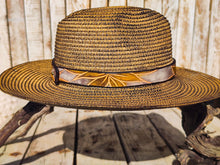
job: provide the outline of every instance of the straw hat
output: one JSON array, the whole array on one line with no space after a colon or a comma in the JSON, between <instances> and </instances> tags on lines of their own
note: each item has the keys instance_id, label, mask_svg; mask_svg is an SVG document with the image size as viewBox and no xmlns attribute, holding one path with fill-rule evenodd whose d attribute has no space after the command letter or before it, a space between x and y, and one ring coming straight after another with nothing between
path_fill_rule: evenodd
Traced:
<instances>
[{"instance_id":1,"label":"straw hat","mask_svg":"<svg viewBox=\"0 0 220 165\"><path fill-rule=\"evenodd\" d=\"M145 109L169 107L173 107L199 103L219 98L220 96L220 80L209 75L183 68L175 67L175 61L172 57L172 47L170 25L166 18L158 12L148 9L132 7L108 7L82 10L73 13L65 18L58 24L56 37L55 50L55 56L53 60L43 60L25 63L11 68L2 73L0 77L0 86L1 90L9 94L39 103L57 106L94 109L119 110Z\"/></svg>"}]
</instances>

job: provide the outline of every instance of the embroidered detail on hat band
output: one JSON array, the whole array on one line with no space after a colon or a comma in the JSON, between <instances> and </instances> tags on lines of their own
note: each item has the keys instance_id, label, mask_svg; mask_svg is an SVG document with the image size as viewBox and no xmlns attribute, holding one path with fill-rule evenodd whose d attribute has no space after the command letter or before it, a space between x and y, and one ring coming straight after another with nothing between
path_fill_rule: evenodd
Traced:
<instances>
[{"instance_id":1,"label":"embroidered detail on hat band","mask_svg":"<svg viewBox=\"0 0 220 165\"><path fill-rule=\"evenodd\" d=\"M58 68L54 67L52 71L52 76L57 86L58 82L56 81L76 84L90 86L112 87L120 87L133 86L163 82L168 80L175 76L175 61L174 63L168 66L162 68L149 71L134 72L122 73L103 73L84 71L73 70L62 68ZM56 75L58 71L59 71L59 75Z\"/></svg>"}]
</instances>

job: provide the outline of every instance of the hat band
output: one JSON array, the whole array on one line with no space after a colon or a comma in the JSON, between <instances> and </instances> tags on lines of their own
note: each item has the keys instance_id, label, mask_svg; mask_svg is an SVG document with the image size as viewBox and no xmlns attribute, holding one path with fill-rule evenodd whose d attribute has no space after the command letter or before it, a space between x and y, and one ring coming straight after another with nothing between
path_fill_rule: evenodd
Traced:
<instances>
[{"instance_id":1,"label":"hat band","mask_svg":"<svg viewBox=\"0 0 220 165\"><path fill-rule=\"evenodd\" d=\"M175 76L175 61L174 63L168 66L162 68L149 71L134 72L122 73L102 73L86 71L82 71L74 70L63 68L54 68L52 71L52 76L55 81L56 84L58 84L57 79L59 82L63 82L75 84L90 86L111 87L118 87L135 86L139 85L150 84L167 81L168 80Z\"/></svg>"}]
</instances>

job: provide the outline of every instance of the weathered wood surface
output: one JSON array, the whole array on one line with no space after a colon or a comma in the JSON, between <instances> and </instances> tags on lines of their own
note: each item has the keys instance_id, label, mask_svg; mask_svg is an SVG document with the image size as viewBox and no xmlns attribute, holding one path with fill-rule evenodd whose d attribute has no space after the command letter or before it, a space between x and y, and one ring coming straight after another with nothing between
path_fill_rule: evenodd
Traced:
<instances>
[{"instance_id":1,"label":"weathered wood surface","mask_svg":"<svg viewBox=\"0 0 220 165\"><path fill-rule=\"evenodd\" d=\"M186 134L187 134L186 141L189 147L184 149L180 150L177 155L178 159L181 163L181 165L188 165L189 161L190 160L194 161L197 164L210 164L208 165L214 164L212 165L218 164L217 162L220 158L220 146L219 133L218 129L214 130L218 132L216 136L209 136L213 133L208 130L205 130L206 126L212 121L214 116L220 114L219 99L216 99L211 102L210 101L208 105L202 104L190 105L188 106L180 107L182 114L182 122L183 128ZM198 152L193 152L193 150L191 149L193 149Z\"/></svg>"},{"instance_id":2,"label":"weathered wood surface","mask_svg":"<svg viewBox=\"0 0 220 165\"><path fill-rule=\"evenodd\" d=\"M43 43L43 47L44 53L43 51L44 59L50 59L52 58L51 41L52 34L51 29L50 7L50 1L48 0L43 0L45 1L41 1L41 11L42 31Z\"/></svg>"},{"instance_id":3,"label":"weathered wood surface","mask_svg":"<svg viewBox=\"0 0 220 165\"><path fill-rule=\"evenodd\" d=\"M42 59L44 58L43 43L42 29L41 16L41 11L40 0L26 0L24 1L25 21L26 27L27 43L29 60L31 61L36 60Z\"/></svg>"},{"instance_id":4,"label":"weathered wood surface","mask_svg":"<svg viewBox=\"0 0 220 165\"><path fill-rule=\"evenodd\" d=\"M131 6L140 7L144 7L144 0L137 0L139 1L135 0L127 0L127 6Z\"/></svg>"},{"instance_id":5,"label":"weathered wood surface","mask_svg":"<svg viewBox=\"0 0 220 165\"><path fill-rule=\"evenodd\" d=\"M181 124L181 115L179 114L180 110L176 108L144 111L124 112L118 112L86 110L79 110L78 117L76 120L76 110L64 108L55 107L55 110L37 122L25 137L20 138L12 143L4 146L0 150L1 154L0 161L3 164L47 164L68 164L72 164L74 159L74 151L76 152L77 162L78 165L88 164L93 165L103 164L110 165L114 164L123 165L127 164L134 165L142 165L171 164L176 161L175 155L184 143L185 136ZM215 121L211 123L211 131L215 130L219 132L219 126L220 120L215 117ZM75 121L78 121L77 123L78 131L78 136L77 151L75 144L75 133L76 125Z\"/></svg>"},{"instance_id":6,"label":"weathered wood surface","mask_svg":"<svg viewBox=\"0 0 220 165\"><path fill-rule=\"evenodd\" d=\"M32 127L27 134L22 138L15 141L0 148L0 164L2 164L7 165L5 164L12 165L19 165L24 156L27 149L29 145L37 127L38 126L40 121L37 121Z\"/></svg>"},{"instance_id":7,"label":"weathered wood surface","mask_svg":"<svg viewBox=\"0 0 220 165\"><path fill-rule=\"evenodd\" d=\"M186 68L190 68L191 64L191 55L193 43L192 41L193 35L195 8L195 0L183 0L178 3L180 3L179 6L178 25L177 38L176 42L177 46L176 51L176 56L177 66L185 67Z\"/></svg>"},{"instance_id":8,"label":"weathered wood surface","mask_svg":"<svg viewBox=\"0 0 220 165\"><path fill-rule=\"evenodd\" d=\"M125 158L123 151L121 147L119 139L117 135L117 131L115 129L113 120L111 116L111 111L92 111L85 110L79 111L78 124L78 145L77 164L80 165L88 164L95 165L123 165L127 164ZM73 137L73 132L75 131L67 132L66 137L67 146L73 149L73 141L70 141L69 137Z\"/></svg>"},{"instance_id":9,"label":"weathered wood surface","mask_svg":"<svg viewBox=\"0 0 220 165\"><path fill-rule=\"evenodd\" d=\"M19 110L14 114L12 119L6 124L5 125L5 126L0 129L0 146L2 146L7 141L9 136L10 136L21 126L29 122L32 117L32 116L41 111L45 106L46 111L50 111L50 106L46 106L41 104L30 102L28 104L24 106L25 107ZM33 125L33 124L34 123L30 124ZM15 139L17 139L16 137Z\"/></svg>"},{"instance_id":10,"label":"weathered wood surface","mask_svg":"<svg viewBox=\"0 0 220 165\"><path fill-rule=\"evenodd\" d=\"M51 34L51 45L52 53L52 57L54 57L55 40L56 34L56 30L58 23L59 22L66 16L65 7L65 1L63 0L55 0L57 1L53 0L55 1L50 1L50 10L51 32L52 36Z\"/></svg>"},{"instance_id":11,"label":"weathered wood surface","mask_svg":"<svg viewBox=\"0 0 220 165\"><path fill-rule=\"evenodd\" d=\"M161 13L162 13L162 0L144 0L144 4L143 4L145 8L149 8L157 11Z\"/></svg>"},{"instance_id":12,"label":"weathered wood surface","mask_svg":"<svg viewBox=\"0 0 220 165\"><path fill-rule=\"evenodd\" d=\"M126 6L127 5L127 1L125 0L109 0L109 6Z\"/></svg>"},{"instance_id":13,"label":"weathered wood surface","mask_svg":"<svg viewBox=\"0 0 220 165\"><path fill-rule=\"evenodd\" d=\"M191 68L190 66L191 69L203 72L205 72L206 68L206 64L208 53L208 39L210 19L209 14L210 5L207 5L207 3L210 4L210 2L209 0L205 1L202 1L196 0L195 10L194 23L194 27L192 43Z\"/></svg>"},{"instance_id":14,"label":"weathered wood surface","mask_svg":"<svg viewBox=\"0 0 220 165\"><path fill-rule=\"evenodd\" d=\"M182 127L182 124L180 118L183 117L176 114L181 111L180 110L179 108L168 108L166 109L161 109L150 111L150 113L147 111L145 111L147 115L147 116L151 122L158 130L157 130L167 145L172 150L170 151L174 154L178 152L180 146L184 144L185 138L185 133Z\"/></svg>"},{"instance_id":15,"label":"weathered wood surface","mask_svg":"<svg viewBox=\"0 0 220 165\"><path fill-rule=\"evenodd\" d=\"M55 108L54 112L51 113L42 118L31 143L22 161L22 163L33 164L53 164L51 163L58 164L70 164L73 160L72 155L73 157L73 152L67 148L66 147L64 142L63 141L63 134L72 126L75 119L75 110L60 108Z\"/></svg>"},{"instance_id":16,"label":"weathered wood surface","mask_svg":"<svg viewBox=\"0 0 220 165\"><path fill-rule=\"evenodd\" d=\"M108 5L108 1L104 0L91 0L91 8L103 7L107 7Z\"/></svg>"},{"instance_id":17,"label":"weathered wood surface","mask_svg":"<svg viewBox=\"0 0 220 165\"><path fill-rule=\"evenodd\" d=\"M72 11L92 7L115 6L134 6L151 8L164 14L171 24L173 47L173 56L176 58L178 66L182 66L204 72L220 78L220 20L220 0L210 0L201 2L198 0L138 0L59 0L46 0L42 1L38 0L25 1L15 0L0 0L0 57L0 73L9 67L31 60L46 59L51 59L54 55L54 47L56 28L58 22ZM55 111L54 115L50 114L34 125L26 136L5 147L0 148L0 152L5 153L0 158L0 164L9 164L13 162L19 164L22 159L31 164L48 163L47 159L56 161L55 157L64 164L71 164L73 161L73 151L63 147L64 143L61 137L65 135L65 127L71 124L70 128L73 128L75 121L75 110L63 110ZM180 111L162 111L158 110L151 112L156 114L149 114L150 111L146 111L147 120L151 121L150 124L158 128L157 132L165 142L171 153L168 157L173 157L173 151L175 151L175 144L171 145L167 132L177 129L176 134L183 136L183 131L180 127L181 117ZM10 96L0 92L0 128L8 121L17 110L27 103L27 101ZM111 164L115 162L119 164L127 164L126 159L122 160L108 160L81 154L77 154L78 163L84 160L93 164ZM107 111L103 114L99 112L91 112L91 117L87 111L80 111L79 116L79 123L92 117L108 116L111 113ZM209 127L212 130L219 130L219 119L216 117ZM171 125L168 130L155 122L154 121L159 119ZM153 160L133 161L130 164L150 164L158 159ZM113 119L112 115L103 121L112 123ZM56 144L53 142L47 142L48 139L59 139ZM49 130L49 133L42 137L36 136L35 133L41 135ZM32 144L30 138L35 137ZM56 119L61 120L54 124ZM66 111L71 111L68 116ZM50 129L55 132L50 133ZM165 158L160 158L161 162ZM37 148L36 144L41 146ZM52 135L47 138L48 134ZM180 143L175 141L173 143Z\"/></svg>"},{"instance_id":18,"label":"weathered wood surface","mask_svg":"<svg viewBox=\"0 0 220 165\"><path fill-rule=\"evenodd\" d=\"M2 72L7 68L11 67L11 57L10 53L9 36L8 27L7 16L7 12L5 0L0 0L1 7L0 14L0 42L1 58L0 72Z\"/></svg>"},{"instance_id":19,"label":"weathered wood surface","mask_svg":"<svg viewBox=\"0 0 220 165\"><path fill-rule=\"evenodd\" d=\"M11 60L13 65L16 65L25 62L29 60L28 54L28 50L26 32L26 28L24 6L24 2L19 0L7 0L6 3L7 16L8 26L9 31L8 31L10 43L9 42L10 48ZM1 61L1 63L4 63L4 61Z\"/></svg>"},{"instance_id":20,"label":"weathered wood surface","mask_svg":"<svg viewBox=\"0 0 220 165\"><path fill-rule=\"evenodd\" d=\"M81 9L85 9L90 7L89 4L90 6L90 1L88 0L82 0L84 1L80 0L76 0L74 1L70 0L66 0L66 15L68 15L73 12Z\"/></svg>"},{"instance_id":21,"label":"weathered wood surface","mask_svg":"<svg viewBox=\"0 0 220 165\"><path fill-rule=\"evenodd\" d=\"M54 49L56 29L57 24L60 20L73 11L85 8L93 7L114 6L135 6L151 8L164 14L170 22L171 24L173 47L173 56L176 58L178 66L182 66L204 72L220 78L220 49L219 45L220 39L220 15L220 0L205 1L201 2L197 0L190 1L184 0L154 0L137 0L98 0L56 0L58 1L48 0L41 1L39 0L24 1L16 0L1 0L0 11L0 53L0 72L1 72L10 67L30 60L47 59L51 59L54 55ZM18 99L7 96L0 91L1 99L11 102L19 102ZM11 108L3 106L5 101L1 101L0 107L5 109L5 111L9 111Z\"/></svg>"},{"instance_id":22,"label":"weathered wood surface","mask_svg":"<svg viewBox=\"0 0 220 165\"><path fill-rule=\"evenodd\" d=\"M96 111L80 110L78 118L78 139L77 164L89 164L93 165L102 164L119 164L121 165L129 163L134 164L157 164L160 162L170 164L175 158L170 149L158 133L158 131L156 127L152 125L148 116L152 114L148 112L147 115L141 111L137 113L121 112L111 114L111 111ZM38 164L50 164L50 162L57 162L57 164L72 164L73 158L75 131L75 110L60 108L55 108L55 111L42 118L34 132L32 131L25 137L19 139L12 144L6 146L6 151L0 151L4 154L0 158L0 162L7 164L19 163ZM15 150L13 151L10 147L14 146L15 149L23 143L30 144L25 146L20 150ZM164 122L169 125L171 125L161 115L157 114L159 122ZM178 116L175 120L181 120ZM177 115L171 111L171 114ZM179 131L174 129L174 132ZM172 134L172 127L170 134ZM18 153L15 155L15 151Z\"/></svg>"},{"instance_id":23,"label":"weathered wood surface","mask_svg":"<svg viewBox=\"0 0 220 165\"><path fill-rule=\"evenodd\" d=\"M172 31L172 49L173 57L176 58L177 40L178 24L178 19L179 5L179 1L177 0L163 0L162 9L161 9L163 14L165 15L168 20L169 20Z\"/></svg>"},{"instance_id":24,"label":"weathered wood surface","mask_svg":"<svg viewBox=\"0 0 220 165\"><path fill-rule=\"evenodd\" d=\"M162 164L166 165L170 164L175 158L171 151L162 138L158 132L156 127L152 124L148 116L142 111L136 111L131 113L129 112L116 112L118 113L113 112L113 117L120 140L126 156L126 160L129 164L134 165L153 165ZM164 119L163 116L161 123Z\"/></svg>"},{"instance_id":25,"label":"weathered wood surface","mask_svg":"<svg viewBox=\"0 0 220 165\"><path fill-rule=\"evenodd\" d=\"M210 7L211 7L210 25L209 32L209 42L207 62L206 69L206 73L210 74L219 78L220 78L220 1L218 0L213 0Z\"/></svg>"}]
</instances>

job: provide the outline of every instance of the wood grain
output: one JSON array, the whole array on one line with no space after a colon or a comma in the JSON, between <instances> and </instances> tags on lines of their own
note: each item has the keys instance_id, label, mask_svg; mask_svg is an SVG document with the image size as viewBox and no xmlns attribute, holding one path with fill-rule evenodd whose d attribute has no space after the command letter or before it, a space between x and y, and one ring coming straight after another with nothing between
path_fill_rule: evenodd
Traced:
<instances>
[{"instance_id":1,"label":"wood grain","mask_svg":"<svg viewBox=\"0 0 220 165\"><path fill-rule=\"evenodd\" d=\"M26 0L24 1L25 11L26 31L27 39L28 51L29 61L39 60L44 58L43 43L43 39L42 35L43 35L42 31L42 27L41 12L40 0Z\"/></svg>"},{"instance_id":2,"label":"wood grain","mask_svg":"<svg viewBox=\"0 0 220 165\"><path fill-rule=\"evenodd\" d=\"M37 121L32 127L29 131L26 136L23 137L10 144L8 144L0 148L0 153L4 155L2 155L0 156L0 160L1 164L10 164L17 165L21 164L24 154L26 151L30 143L31 138L32 138L37 127L39 123L39 121Z\"/></svg>"},{"instance_id":3,"label":"wood grain","mask_svg":"<svg viewBox=\"0 0 220 165\"><path fill-rule=\"evenodd\" d=\"M140 7L144 7L144 0L127 0L127 5L130 6Z\"/></svg>"},{"instance_id":4,"label":"wood grain","mask_svg":"<svg viewBox=\"0 0 220 165\"><path fill-rule=\"evenodd\" d=\"M1 138L1 143L3 143L3 145L8 135L9 135L13 132L19 127L28 121L32 115L40 111L44 106L45 105L43 105L30 102L23 108L22 108L16 112L11 120L1 129L1 133L0 134L4 134L0 136ZM5 144L2 148L6 149L2 151L2 154L7 155L4 157L0 157L0 162L3 163L20 164L20 163L22 160L24 154L30 142L35 130L36 127L36 123L30 130L28 134L27 135L23 140L20 141L20 139L12 142L12 144ZM15 147L13 147L13 144L16 143ZM26 138L28 136L31 136L28 138ZM48 108L50 107L47 107L48 111L49 110Z\"/></svg>"},{"instance_id":5,"label":"wood grain","mask_svg":"<svg viewBox=\"0 0 220 165\"><path fill-rule=\"evenodd\" d=\"M137 112L128 113L122 112L124 113L115 113L115 111L113 116L117 126L116 126L118 130L124 149L125 147L125 152L127 155L129 164L136 165L147 165L166 164L168 165L174 158L171 152L159 135L154 127L151 123L150 121L145 115L143 111L139 111L136 113Z\"/></svg>"},{"instance_id":6,"label":"wood grain","mask_svg":"<svg viewBox=\"0 0 220 165\"><path fill-rule=\"evenodd\" d=\"M84 1L80 0L66 0L66 15L68 15L73 12L79 10L89 8L90 0L82 0Z\"/></svg>"},{"instance_id":7,"label":"wood grain","mask_svg":"<svg viewBox=\"0 0 220 165\"><path fill-rule=\"evenodd\" d=\"M177 0L163 0L162 8L162 12L166 18L167 18L170 23L171 28L172 40L172 54L175 59L176 56L176 42L177 38L178 24L178 17L179 5L179 1Z\"/></svg>"},{"instance_id":8,"label":"wood grain","mask_svg":"<svg viewBox=\"0 0 220 165\"><path fill-rule=\"evenodd\" d=\"M157 1L153 0L144 0L144 6L145 8L149 8L161 13L162 13L162 0L155 0Z\"/></svg>"},{"instance_id":9,"label":"wood grain","mask_svg":"<svg viewBox=\"0 0 220 165\"><path fill-rule=\"evenodd\" d=\"M0 134L0 147L4 145L9 137L21 126L29 121L30 118L35 114L42 110L42 109L46 106L41 104L30 102L23 108L22 108L19 110L14 114L12 119L2 128L1 127ZM50 108L49 106L44 109L49 110L50 110Z\"/></svg>"},{"instance_id":10,"label":"wood grain","mask_svg":"<svg viewBox=\"0 0 220 165\"><path fill-rule=\"evenodd\" d=\"M1 73L7 68L11 67L11 61L10 50L9 39L9 35L7 23L8 23L7 16L7 14L5 0L0 0L1 7L0 14L0 46L1 58L0 73Z\"/></svg>"},{"instance_id":11,"label":"wood grain","mask_svg":"<svg viewBox=\"0 0 220 165\"><path fill-rule=\"evenodd\" d=\"M107 7L108 3L108 1L106 0L91 0L91 8L105 7Z\"/></svg>"},{"instance_id":12,"label":"wood grain","mask_svg":"<svg viewBox=\"0 0 220 165\"><path fill-rule=\"evenodd\" d=\"M208 31L210 32L209 37L209 39L208 56L207 61L207 67L206 71L207 73L216 77L220 78L220 1L218 0L213 0L211 6L210 30Z\"/></svg>"},{"instance_id":13,"label":"wood grain","mask_svg":"<svg viewBox=\"0 0 220 165\"><path fill-rule=\"evenodd\" d=\"M185 133L182 127L182 120L174 111L181 112L179 108L168 108L166 109L151 110L149 114L149 111L145 111L145 112L153 125L157 128L157 130L162 138L170 148L173 153L174 154L178 152L179 150L179 146L183 146L185 141Z\"/></svg>"},{"instance_id":14,"label":"wood grain","mask_svg":"<svg viewBox=\"0 0 220 165\"><path fill-rule=\"evenodd\" d=\"M210 6L206 4L210 4L210 2L209 0L205 1L202 1L196 0L195 12L194 21L194 28L193 37L192 50L191 65L191 69L203 72L207 71L206 70L206 65L208 49L208 45L209 25L209 12Z\"/></svg>"},{"instance_id":15,"label":"wood grain","mask_svg":"<svg viewBox=\"0 0 220 165\"><path fill-rule=\"evenodd\" d=\"M45 1L41 1L41 15L42 25L43 39L42 43L43 45L43 49L44 59L51 59L52 57L52 50L51 39L52 35L51 28L50 9L50 0L43 0Z\"/></svg>"},{"instance_id":16,"label":"wood grain","mask_svg":"<svg viewBox=\"0 0 220 165\"><path fill-rule=\"evenodd\" d=\"M64 0L50 0L50 10L51 26L51 33L52 37L51 35L52 53L52 57L54 57L55 40L56 36L56 31L58 23L59 22L64 18L66 13L65 10L65 4Z\"/></svg>"},{"instance_id":17,"label":"wood grain","mask_svg":"<svg viewBox=\"0 0 220 165\"><path fill-rule=\"evenodd\" d=\"M93 110L91 111L87 110L79 110L78 127L78 145L77 164L80 165L88 164L93 165L125 165L127 164L116 132L113 121L110 115L112 113L109 111L99 111ZM72 135L74 131L70 131L68 136L71 137L71 133ZM69 140L68 146L73 146Z\"/></svg>"},{"instance_id":18,"label":"wood grain","mask_svg":"<svg viewBox=\"0 0 220 165\"><path fill-rule=\"evenodd\" d=\"M31 165L34 164L52 164L52 162L56 164L72 164L73 158L72 159L73 153L74 152L67 148L66 147L63 140L63 136L66 130L74 124L75 118L75 110L68 109L62 108L55 108L53 112L42 118L42 119L35 134L34 138L29 147L22 162L23 163L27 163Z\"/></svg>"},{"instance_id":19,"label":"wood grain","mask_svg":"<svg viewBox=\"0 0 220 165\"><path fill-rule=\"evenodd\" d=\"M28 61L28 57L27 44L26 35L25 18L24 9L24 5L23 1L17 0L8 0L6 5L8 13L8 21L9 29L10 43L12 60L12 64L13 66L24 62Z\"/></svg>"},{"instance_id":20,"label":"wood grain","mask_svg":"<svg viewBox=\"0 0 220 165\"><path fill-rule=\"evenodd\" d=\"M67 0L46 0L42 1L36 0L26 1L14 0L0 0L0 58L0 72L13 65L16 65L31 60L45 58L49 59L54 55L55 35L58 22L71 12L84 8L95 7L102 7L107 6L109 1L109 6L122 6L126 5L151 8L164 14L171 23L173 47L173 54L177 61L177 65L208 73L220 79L220 0L214 0L203 1L195 0L127 0ZM47 116L40 125L36 138L33 143L24 160L29 163L34 164L41 164L58 159L57 162L66 163L72 163L73 155L73 151L63 147L62 137L68 132L60 127L70 124L74 125L74 112L65 113L67 112L60 111L51 117ZM4 155L0 159L0 163L15 163L19 164L29 144L30 139L35 132L36 124L26 137L21 139L15 143L6 146L6 150L0 148ZM0 92L1 109L0 114L0 127L9 120L17 108L25 104L25 100L19 99ZM125 160L111 160L101 159L78 153L78 163L97 164L127 164ZM156 110L155 112L162 116L174 127L182 132L178 118L166 111ZM80 122L89 118L102 118L102 116L108 116L110 112L103 113L99 111L80 111ZM173 159L173 154L167 157L153 160L133 161L129 164L156 164L171 163ZM219 118L215 119L208 128L212 130L219 130ZM117 123L121 129L122 134L126 135L126 130L127 126L119 123L123 121L118 120ZM135 153L130 153L131 161L140 158L140 155L135 157ZM112 122L110 118L98 123L98 124ZM50 133L49 130L54 130L54 128L61 128L60 130ZM152 121L158 119L158 116L150 116ZM148 125L149 121L145 121L144 130ZM128 136L127 136L122 139L129 142ZM161 125L157 125L158 129L162 131ZM47 139L55 139L59 142L55 142ZM131 129L134 122L129 123ZM38 44L43 46L39 46L40 55L38 52ZM49 133L43 137L44 132ZM163 135L168 137L165 131ZM32 3L37 6L31 6ZM86 128L85 125L80 128ZM65 115L67 117L64 122ZM147 136L144 132L144 137Z\"/></svg>"},{"instance_id":21,"label":"wood grain","mask_svg":"<svg viewBox=\"0 0 220 165\"><path fill-rule=\"evenodd\" d=\"M178 24L177 39L176 58L177 66L185 67L186 68L190 68L191 66L191 62L192 44L193 32L194 24L194 20L195 4L195 0L181 0L179 5Z\"/></svg>"},{"instance_id":22,"label":"wood grain","mask_svg":"<svg viewBox=\"0 0 220 165\"><path fill-rule=\"evenodd\" d=\"M109 6L126 6L126 0L109 0Z\"/></svg>"},{"instance_id":23,"label":"wood grain","mask_svg":"<svg viewBox=\"0 0 220 165\"><path fill-rule=\"evenodd\" d=\"M7 13L5 0L0 0L1 7L0 14L0 48L1 56L0 54L1 59L0 64L0 73L1 73L6 69L10 67L11 67L11 57L10 50L9 35L7 23L8 22L7 17ZM0 124L0 128L3 127L3 126L11 116L14 111L16 111L12 109L16 107L12 105L14 105L13 102L17 103L16 102L16 99L0 91L0 100L1 104L0 105L1 109L3 109L6 111L0 111L0 119L1 117Z\"/></svg>"}]
</instances>

